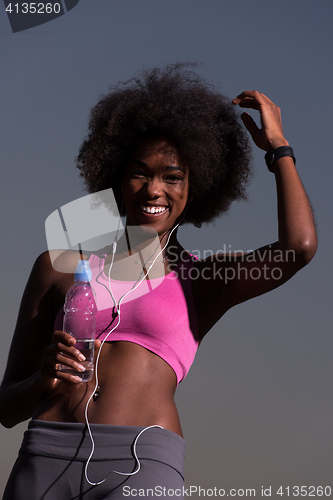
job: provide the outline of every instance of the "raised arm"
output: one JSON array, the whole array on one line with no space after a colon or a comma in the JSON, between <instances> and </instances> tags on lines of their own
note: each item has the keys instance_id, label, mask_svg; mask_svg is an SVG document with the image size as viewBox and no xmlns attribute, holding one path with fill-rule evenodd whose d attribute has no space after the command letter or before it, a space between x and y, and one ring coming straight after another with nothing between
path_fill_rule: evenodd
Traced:
<instances>
[{"instance_id":1,"label":"raised arm","mask_svg":"<svg viewBox=\"0 0 333 500\"><path fill-rule=\"evenodd\" d=\"M313 215L309 200L296 169L293 159L289 156L284 156L273 163L273 170L276 178L278 205L278 222L279 248L283 250L291 249L295 251L296 267L299 268L308 263L316 253L317 241ZM239 95L233 102L241 107L256 109L260 112L261 124L261 129L259 129L250 115L244 112L241 116L244 124L250 133L255 144L264 151L272 151L283 146L290 146L283 133L280 108L264 95L256 91L247 91Z\"/></svg>"},{"instance_id":2,"label":"raised arm","mask_svg":"<svg viewBox=\"0 0 333 500\"><path fill-rule=\"evenodd\" d=\"M210 283L205 285L209 290L211 313L213 324L223 315L225 311L236 304L272 290L288 280L312 259L316 251L317 245L317 239L313 215L310 203L291 156L284 156L274 162L272 166L276 181L278 208L278 241L257 250L249 254L228 257L223 260L217 258L210 265L215 265ZM264 151L273 151L280 147L289 145L283 133L280 108L263 94L256 91L245 91L235 98L232 103L243 108L250 108L260 111L261 127L260 129L248 113L243 113L241 117L255 144ZM198 265L204 267L209 262L202 262Z\"/></svg>"},{"instance_id":3,"label":"raised arm","mask_svg":"<svg viewBox=\"0 0 333 500\"><path fill-rule=\"evenodd\" d=\"M276 181L278 206L278 248L283 251L293 250L295 258L292 267L295 272L308 263L313 257L317 248L317 240L313 214L309 200L299 176L293 159L288 155L274 161L272 168L274 172ZM241 107L256 109L260 112L261 124L261 129L259 129L249 114L245 113L241 115L244 124L250 133L255 144L264 151L273 151L280 147L289 145L283 133L280 108L264 95L256 91L247 91L239 95L233 102Z\"/></svg>"}]
</instances>

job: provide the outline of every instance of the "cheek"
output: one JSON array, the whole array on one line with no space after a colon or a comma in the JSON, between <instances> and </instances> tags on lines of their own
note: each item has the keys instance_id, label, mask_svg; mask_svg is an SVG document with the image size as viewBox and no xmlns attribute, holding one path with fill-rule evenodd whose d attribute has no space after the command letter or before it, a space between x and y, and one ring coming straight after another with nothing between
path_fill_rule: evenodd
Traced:
<instances>
[{"instance_id":1,"label":"cheek","mask_svg":"<svg viewBox=\"0 0 333 500\"><path fill-rule=\"evenodd\" d=\"M189 192L189 188L188 184L184 186L179 190L179 199L186 204L186 203L188 199Z\"/></svg>"},{"instance_id":2,"label":"cheek","mask_svg":"<svg viewBox=\"0 0 333 500\"><path fill-rule=\"evenodd\" d=\"M130 201L135 193L139 191L142 187L140 183L134 180L131 180L127 182L122 184L122 192L124 200Z\"/></svg>"}]
</instances>

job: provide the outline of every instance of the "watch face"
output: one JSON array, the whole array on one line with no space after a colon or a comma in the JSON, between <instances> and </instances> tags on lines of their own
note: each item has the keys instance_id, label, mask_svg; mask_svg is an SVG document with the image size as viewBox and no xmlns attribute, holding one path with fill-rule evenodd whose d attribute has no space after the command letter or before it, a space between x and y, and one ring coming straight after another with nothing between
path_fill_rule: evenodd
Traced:
<instances>
[{"instance_id":1,"label":"watch face","mask_svg":"<svg viewBox=\"0 0 333 500\"><path fill-rule=\"evenodd\" d=\"M275 157L274 152L272 151L268 151L265 155L265 159L267 167L270 172L274 173L273 166L274 161Z\"/></svg>"},{"instance_id":2,"label":"watch face","mask_svg":"<svg viewBox=\"0 0 333 500\"><path fill-rule=\"evenodd\" d=\"M274 159L274 152L272 151L268 151L265 156L265 158L267 166L272 166Z\"/></svg>"}]
</instances>

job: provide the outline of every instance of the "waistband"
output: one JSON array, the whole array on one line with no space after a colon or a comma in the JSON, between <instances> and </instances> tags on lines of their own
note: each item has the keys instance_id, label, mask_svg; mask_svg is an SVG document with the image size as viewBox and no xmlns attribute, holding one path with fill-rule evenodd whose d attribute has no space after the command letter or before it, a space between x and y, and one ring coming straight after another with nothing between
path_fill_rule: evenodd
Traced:
<instances>
[{"instance_id":1,"label":"waistband","mask_svg":"<svg viewBox=\"0 0 333 500\"><path fill-rule=\"evenodd\" d=\"M42 421L33 419L29 424L27 431L25 431L20 453L28 453L46 457L57 458L67 460L84 461L88 459L92 446L87 427L85 423L70 423ZM152 427L143 432L137 441L136 450L139 459L155 460L168 464L182 474L185 455L185 440L175 433L166 429ZM119 426L100 424L90 424L91 431L95 442L95 449L91 462L110 460L134 460L132 449L133 442L137 436L145 427L137 426Z\"/></svg>"}]
</instances>

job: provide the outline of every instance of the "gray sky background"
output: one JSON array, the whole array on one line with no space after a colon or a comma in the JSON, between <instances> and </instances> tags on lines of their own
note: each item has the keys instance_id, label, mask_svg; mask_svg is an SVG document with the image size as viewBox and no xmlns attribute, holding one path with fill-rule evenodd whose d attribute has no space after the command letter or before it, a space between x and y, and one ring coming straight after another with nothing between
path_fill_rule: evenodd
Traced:
<instances>
[{"instance_id":1,"label":"gray sky background","mask_svg":"<svg viewBox=\"0 0 333 500\"><path fill-rule=\"evenodd\" d=\"M109 85L129 78L143 69L178 61L198 61L202 63L199 72L231 99L245 89L256 89L266 94L281 107L285 134L297 156L297 166L314 208L319 231L319 249L312 263L281 288L230 310L204 340L188 377L179 387L177 400L187 445L186 484L210 488L256 488L259 497L261 487L273 486L272 498L282 498L273 493L280 486L309 485L333 487L332 474L333 453L332 444L332 264L332 128L332 33L333 5L331 1L287 0L163 0L81 0L73 10L53 22L13 35L4 8L0 17L2 122L1 141L1 311L2 327L1 370L3 374L21 296L35 258L46 249L44 225L46 217L61 206L86 194L73 162L86 131L89 110ZM276 206L274 176L265 167L263 151L254 149L255 176L249 190L249 201L233 205L228 215L201 229L186 227L179 232L181 243L190 250L223 249L252 249L277 240ZM0 485L1 493L16 456L27 422L9 430L1 428Z\"/></svg>"}]
</instances>

